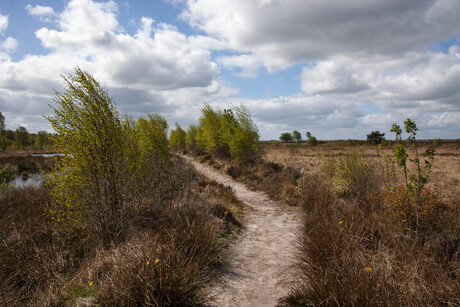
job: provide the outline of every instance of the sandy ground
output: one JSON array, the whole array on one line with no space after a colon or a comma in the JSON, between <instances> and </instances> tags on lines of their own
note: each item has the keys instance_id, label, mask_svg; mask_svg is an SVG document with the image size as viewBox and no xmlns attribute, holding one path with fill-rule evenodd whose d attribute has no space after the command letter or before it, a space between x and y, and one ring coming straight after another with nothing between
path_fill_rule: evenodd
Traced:
<instances>
[{"instance_id":1,"label":"sandy ground","mask_svg":"<svg viewBox=\"0 0 460 307\"><path fill-rule=\"evenodd\" d=\"M207 165L203 165L185 157L201 173L211 179L228 186L232 187L237 197L250 209L245 217L243 228L229 248L229 263L225 274L212 286L211 293L213 300L211 306L276 306L280 298L286 295L288 291L288 282L294 271L293 265L294 261L293 254L294 250L295 234L300 226L300 209L284 205L271 200L261 192L251 191L242 184L236 182L228 176L222 174Z\"/></svg>"}]
</instances>

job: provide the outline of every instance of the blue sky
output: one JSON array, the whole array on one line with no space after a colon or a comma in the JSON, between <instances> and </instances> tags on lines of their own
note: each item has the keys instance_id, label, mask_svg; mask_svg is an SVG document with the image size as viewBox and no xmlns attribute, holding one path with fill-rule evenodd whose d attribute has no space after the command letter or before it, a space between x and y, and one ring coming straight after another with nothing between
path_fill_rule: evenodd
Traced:
<instances>
[{"instance_id":1,"label":"blue sky","mask_svg":"<svg viewBox=\"0 0 460 307\"><path fill-rule=\"evenodd\" d=\"M21 124L30 131L51 130L50 126L41 114L49 114L55 90L63 91L61 74L70 74L76 65L89 72L108 89L120 110L140 117L148 112L161 113L173 127L176 121L185 128L198 120L203 103L208 103L218 108L245 105L251 112L263 139L277 139L282 132L298 130L305 136L307 130L320 139L364 138L373 130L385 131L391 139L389 130L393 122L402 123L408 116L418 124L421 138L460 138L460 0L423 0L417 1L385 0L188 0L122 1L65 0L45 1L5 0L0 3L0 111L5 115L7 128L15 130Z\"/></svg>"}]
</instances>

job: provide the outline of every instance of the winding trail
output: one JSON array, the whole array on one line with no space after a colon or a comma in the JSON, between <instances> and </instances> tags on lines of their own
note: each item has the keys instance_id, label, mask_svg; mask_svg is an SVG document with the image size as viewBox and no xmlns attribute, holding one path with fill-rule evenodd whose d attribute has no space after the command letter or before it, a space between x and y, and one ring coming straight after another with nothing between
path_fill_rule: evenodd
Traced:
<instances>
[{"instance_id":1,"label":"winding trail","mask_svg":"<svg viewBox=\"0 0 460 307\"><path fill-rule=\"evenodd\" d=\"M229 262L227 271L212 287L213 306L276 306L280 298L286 295L288 291L286 282L293 270L294 258L293 258L295 235L300 226L300 209L287 206L269 199L264 193L250 190L242 184L206 165L201 164L188 157L182 156L187 160L203 175L222 184L232 187L238 199L247 206L251 208L245 218L243 228L236 239L229 248Z\"/></svg>"}]
</instances>

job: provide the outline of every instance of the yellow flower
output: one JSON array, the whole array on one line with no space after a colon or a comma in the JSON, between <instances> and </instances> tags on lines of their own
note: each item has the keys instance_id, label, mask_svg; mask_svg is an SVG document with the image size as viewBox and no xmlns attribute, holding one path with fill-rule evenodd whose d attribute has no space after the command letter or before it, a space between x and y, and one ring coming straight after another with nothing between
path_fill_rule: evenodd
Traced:
<instances>
[{"instance_id":1,"label":"yellow flower","mask_svg":"<svg viewBox=\"0 0 460 307\"><path fill-rule=\"evenodd\" d=\"M339 221L339 224L343 224L343 221Z\"/></svg>"},{"instance_id":2,"label":"yellow flower","mask_svg":"<svg viewBox=\"0 0 460 307\"><path fill-rule=\"evenodd\" d=\"M224 212L225 216L228 212L226 211Z\"/></svg>"},{"instance_id":3,"label":"yellow flower","mask_svg":"<svg viewBox=\"0 0 460 307\"><path fill-rule=\"evenodd\" d=\"M156 265L159 261L158 257L155 261L155 263Z\"/></svg>"},{"instance_id":4,"label":"yellow flower","mask_svg":"<svg viewBox=\"0 0 460 307\"><path fill-rule=\"evenodd\" d=\"M149 265L150 263L148 260L146 264Z\"/></svg>"},{"instance_id":5,"label":"yellow flower","mask_svg":"<svg viewBox=\"0 0 460 307\"><path fill-rule=\"evenodd\" d=\"M232 233L229 235L232 236Z\"/></svg>"},{"instance_id":6,"label":"yellow flower","mask_svg":"<svg viewBox=\"0 0 460 307\"><path fill-rule=\"evenodd\" d=\"M368 272L371 272L373 270L372 267L369 266L364 269Z\"/></svg>"},{"instance_id":7,"label":"yellow flower","mask_svg":"<svg viewBox=\"0 0 460 307\"><path fill-rule=\"evenodd\" d=\"M93 282L92 280L89 284L90 288L92 286Z\"/></svg>"}]
</instances>

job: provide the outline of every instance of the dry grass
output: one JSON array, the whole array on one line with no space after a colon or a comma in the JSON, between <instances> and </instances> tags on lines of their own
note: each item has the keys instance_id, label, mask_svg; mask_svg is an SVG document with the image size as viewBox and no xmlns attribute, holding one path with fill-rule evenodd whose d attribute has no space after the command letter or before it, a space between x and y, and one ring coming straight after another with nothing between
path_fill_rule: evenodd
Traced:
<instances>
[{"instance_id":1,"label":"dry grass","mask_svg":"<svg viewBox=\"0 0 460 307\"><path fill-rule=\"evenodd\" d=\"M347 143L329 142L312 147L302 143L299 147L292 144L272 143L263 143L262 148L265 153L265 160L269 162L273 162L286 167L292 167L298 169L301 173L316 172L321 171L325 161L325 157L339 157L344 155L347 151L357 147L347 145ZM430 178L431 186L436 188L442 192L443 200L452 203L460 203L460 147L454 142L443 141L442 146L436 147L436 154L433 165L433 171ZM392 155L392 149L391 145L384 147L378 155L376 146L370 145L364 145L361 149L365 155L375 162L379 162L382 155ZM426 142L421 144L418 152L424 152L432 143ZM409 154L414 153L410 149Z\"/></svg>"},{"instance_id":2,"label":"dry grass","mask_svg":"<svg viewBox=\"0 0 460 307\"><path fill-rule=\"evenodd\" d=\"M223 252L229 233L235 232L240 225L242 210L231 189L203 179L181 160L174 159L172 168L162 177L162 184L156 185L157 197L153 194L142 197L125 236L108 248L104 248L97 238L89 233L77 233L66 241L56 239L45 213L51 200L45 188L6 189L1 191L0 224L0 305L22 304L27 305L143 305L150 304L158 306L179 305L193 305L205 303L207 299L205 288L208 282L219 270L221 264L225 259Z\"/></svg>"},{"instance_id":3,"label":"dry grass","mask_svg":"<svg viewBox=\"0 0 460 307\"><path fill-rule=\"evenodd\" d=\"M297 256L299 272L298 281L284 302L290 305L384 306L455 305L460 304L460 216L459 205L448 201L437 191L430 187L426 188L421 197L420 224L417 232L407 232L407 227L404 223L405 193L398 190L394 193L389 193L385 187L358 185L355 194L361 197L349 197L335 191L331 178L333 174L323 172L324 168L330 161L319 148L302 150L298 148L297 155L308 151L317 162L317 166L313 169L305 170L297 189L297 198L305 211L303 228L298 236ZM361 168L375 167L373 172L356 172L359 176L373 174L369 179L381 173L380 167L374 163L368 164L359 162L354 166ZM338 161L350 154L342 148L332 148L328 154ZM292 163L294 156L286 150L283 158L290 157L286 164ZM361 159L372 161L375 157ZM278 147L271 153L282 150Z\"/></svg>"}]
</instances>

